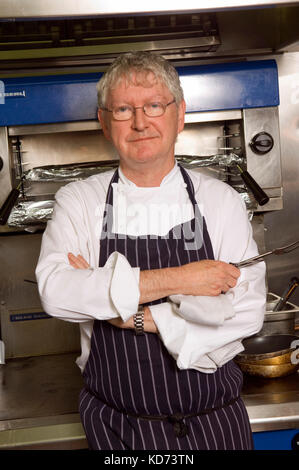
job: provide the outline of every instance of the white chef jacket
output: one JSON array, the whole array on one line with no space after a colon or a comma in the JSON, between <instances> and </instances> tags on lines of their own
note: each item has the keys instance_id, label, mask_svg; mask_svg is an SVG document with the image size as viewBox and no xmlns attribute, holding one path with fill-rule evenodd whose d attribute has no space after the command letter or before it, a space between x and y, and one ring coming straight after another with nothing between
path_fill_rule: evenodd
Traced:
<instances>
[{"instance_id":1,"label":"white chef jacket","mask_svg":"<svg viewBox=\"0 0 299 470\"><path fill-rule=\"evenodd\" d=\"M56 193L53 214L43 235L40 255L36 270L40 298L45 312L60 319L79 323L81 336L81 355L76 361L82 372L89 356L93 319L104 320L120 317L126 322L137 310L140 296L139 285L140 269L131 267L125 256L115 251L109 257L104 267L99 267L100 238L107 191L114 169L64 186ZM241 340L258 332L262 327L266 305L265 265L263 262L242 269L236 287L218 296L198 296L172 295L166 302L149 307L162 341L181 369L191 368L208 373L213 372L243 350ZM174 167L164 178L159 187L138 187L119 170L119 182L113 184L113 232L136 236L145 234L166 235L174 226L194 218L193 208L180 170L176 162ZM202 215L205 219L213 248L215 259L227 262L236 262L257 255L257 246L252 237L252 228L247 216L245 205L240 195L228 185L214 178L206 176L195 170L187 170L194 186L196 200ZM69 252L82 255L90 265L89 269L76 269L70 266L67 256Z\"/></svg>"}]
</instances>

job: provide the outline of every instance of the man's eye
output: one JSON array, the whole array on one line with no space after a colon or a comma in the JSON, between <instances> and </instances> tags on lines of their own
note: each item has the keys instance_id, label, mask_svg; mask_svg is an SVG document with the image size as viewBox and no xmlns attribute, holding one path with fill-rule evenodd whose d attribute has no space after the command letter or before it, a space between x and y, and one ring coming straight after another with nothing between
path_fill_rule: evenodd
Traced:
<instances>
[{"instance_id":1,"label":"man's eye","mask_svg":"<svg viewBox=\"0 0 299 470\"><path fill-rule=\"evenodd\" d=\"M121 114L121 113L125 113L131 110L130 106L122 105L124 106L120 106L114 109L115 112Z\"/></svg>"},{"instance_id":2,"label":"man's eye","mask_svg":"<svg viewBox=\"0 0 299 470\"><path fill-rule=\"evenodd\" d=\"M161 103L157 102L152 102L154 103L149 103L148 105L151 109L156 110L161 108L162 107Z\"/></svg>"}]
</instances>

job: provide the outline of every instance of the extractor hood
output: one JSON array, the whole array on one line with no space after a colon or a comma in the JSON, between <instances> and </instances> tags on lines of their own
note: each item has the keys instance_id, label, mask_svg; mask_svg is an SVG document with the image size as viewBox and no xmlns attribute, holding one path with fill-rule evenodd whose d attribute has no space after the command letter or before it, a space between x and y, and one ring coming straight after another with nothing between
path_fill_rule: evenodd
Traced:
<instances>
[{"instance_id":1,"label":"extractor hood","mask_svg":"<svg viewBox=\"0 0 299 470\"><path fill-rule=\"evenodd\" d=\"M159 52L176 66L207 61L224 61L238 57L242 60L251 55L262 55L299 50L299 2L277 1L237 1L227 0L209 1L191 0L181 1L153 0L147 5L139 1L121 1L105 2L98 0L63 0L0 0L0 72L2 77L14 76L19 73L24 75L57 73L98 72L103 71L118 54L134 50L147 50Z\"/></svg>"},{"instance_id":2,"label":"extractor hood","mask_svg":"<svg viewBox=\"0 0 299 470\"><path fill-rule=\"evenodd\" d=\"M115 0L111 1L89 0L80 1L76 0L1 0L0 17L5 18L33 18L83 16L106 15L141 14L164 13L185 13L213 11L217 10L241 8L272 7L282 5L289 5L299 3L286 0L264 0L260 1L256 0L170 0L152 0L149 2L143 2L136 0Z\"/></svg>"}]
</instances>

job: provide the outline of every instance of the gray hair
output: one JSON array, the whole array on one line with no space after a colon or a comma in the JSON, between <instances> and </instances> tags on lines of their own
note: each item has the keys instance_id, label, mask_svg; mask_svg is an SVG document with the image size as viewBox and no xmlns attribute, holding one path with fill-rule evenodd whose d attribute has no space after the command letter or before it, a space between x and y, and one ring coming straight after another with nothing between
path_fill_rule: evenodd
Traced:
<instances>
[{"instance_id":1,"label":"gray hair","mask_svg":"<svg viewBox=\"0 0 299 470\"><path fill-rule=\"evenodd\" d=\"M97 84L98 102L99 107L105 107L108 93L111 88L116 86L121 79L125 78L130 84L132 81L132 72L148 73L152 72L156 78L158 80L165 84L174 97L176 104L179 104L184 97L178 73L171 63L165 59L160 55L144 51L138 51L119 55L109 67L106 72L101 78Z\"/></svg>"}]
</instances>

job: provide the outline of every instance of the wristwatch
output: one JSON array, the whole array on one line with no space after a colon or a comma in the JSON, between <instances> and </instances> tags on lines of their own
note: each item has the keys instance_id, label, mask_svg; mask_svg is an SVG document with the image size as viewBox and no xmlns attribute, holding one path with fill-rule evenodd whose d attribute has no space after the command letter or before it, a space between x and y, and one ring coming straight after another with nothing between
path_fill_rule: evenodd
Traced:
<instances>
[{"instance_id":1,"label":"wristwatch","mask_svg":"<svg viewBox=\"0 0 299 470\"><path fill-rule=\"evenodd\" d=\"M135 334L138 335L144 335L144 309L142 305L139 305L137 313L134 316L134 320Z\"/></svg>"}]
</instances>

